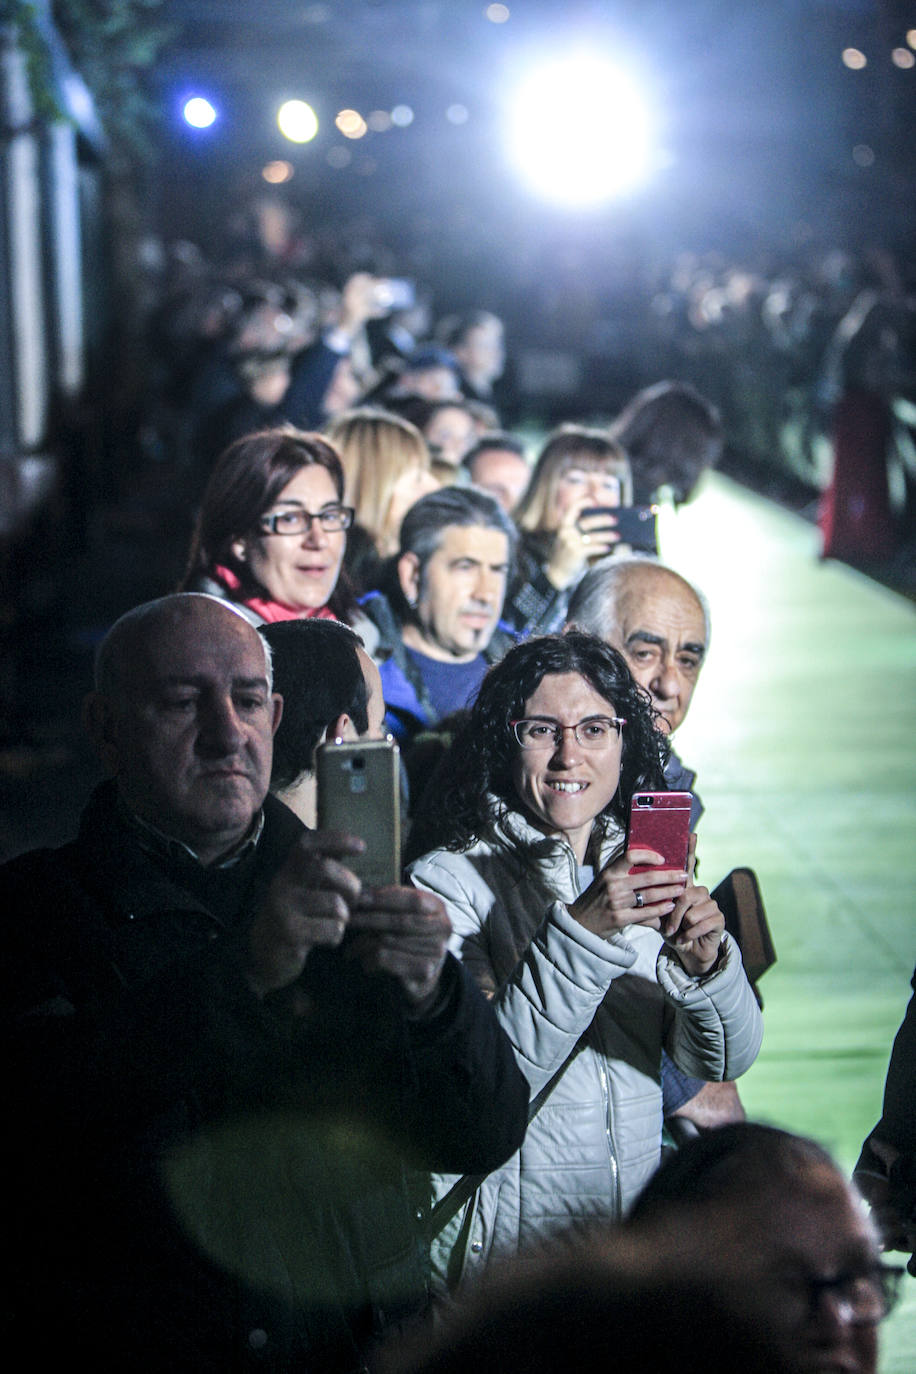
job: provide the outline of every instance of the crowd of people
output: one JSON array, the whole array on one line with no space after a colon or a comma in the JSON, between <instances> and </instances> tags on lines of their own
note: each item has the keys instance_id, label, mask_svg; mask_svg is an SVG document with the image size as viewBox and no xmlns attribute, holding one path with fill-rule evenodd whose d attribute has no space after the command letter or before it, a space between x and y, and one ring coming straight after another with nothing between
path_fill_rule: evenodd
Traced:
<instances>
[{"instance_id":1,"label":"crowd of people","mask_svg":"<svg viewBox=\"0 0 916 1374\"><path fill-rule=\"evenodd\" d=\"M817 1144L747 1121L735 1081L755 1062L764 1031L757 977L731 919L728 878L713 892L697 881L697 827L704 812L691 770L671 748L701 675L711 627L704 595L656 555L653 508L686 500L724 447L720 412L694 385L663 378L638 392L606 428L571 418L533 446L503 413L504 326L489 310L432 320L403 281L357 270L333 293L297 280L203 284L182 299L195 321L170 363L171 432L197 485L197 515L181 587L124 614L104 636L83 718L104 773L71 844L5 864L5 993L14 1107L7 1172L17 1262L8 1307L37 1364L82 1356L97 1369L445 1372L470 1359L492 1369L556 1369L606 1355L612 1328L621 1368L876 1372L878 1328L900 1285L880 1243L911 1251L915 1234L912 1016L901 1029L886 1109L859 1161L882 1231L864 1216L850 1184ZM354 874L364 837L317 828L316 750L330 742L397 740L405 844L398 881L372 888ZM688 791L691 834L683 867L628 836L635 794ZM174 315L159 320L164 357L175 340Z\"/></svg>"}]
</instances>

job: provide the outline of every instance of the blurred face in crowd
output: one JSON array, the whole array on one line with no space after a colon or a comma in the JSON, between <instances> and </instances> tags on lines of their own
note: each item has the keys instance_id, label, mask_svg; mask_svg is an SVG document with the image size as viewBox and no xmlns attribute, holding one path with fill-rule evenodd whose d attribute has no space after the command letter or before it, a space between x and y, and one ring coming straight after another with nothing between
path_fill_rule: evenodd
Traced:
<instances>
[{"instance_id":1,"label":"blurred face in crowd","mask_svg":"<svg viewBox=\"0 0 916 1374\"><path fill-rule=\"evenodd\" d=\"M354 372L351 360L347 357L342 357L336 366L322 402L322 408L326 417L331 419L347 410L356 403L361 393L362 388Z\"/></svg>"},{"instance_id":2,"label":"blurred face in crowd","mask_svg":"<svg viewBox=\"0 0 916 1374\"><path fill-rule=\"evenodd\" d=\"M454 352L469 380L478 385L487 386L500 377L504 369L505 358L504 349L504 332L502 324L496 317L492 317L467 330L461 342L454 347Z\"/></svg>"},{"instance_id":3,"label":"blurred face in crowd","mask_svg":"<svg viewBox=\"0 0 916 1374\"><path fill-rule=\"evenodd\" d=\"M95 693L87 700L87 719L101 759L129 809L165 833L189 845L206 864L221 856L245 835L268 789L272 756L272 737L280 718L281 698L271 693L263 644L257 632L241 615L216 599L198 596L171 598L167 609L135 631L120 654L117 692Z\"/></svg>"},{"instance_id":4,"label":"blurred face in crowd","mask_svg":"<svg viewBox=\"0 0 916 1374\"><path fill-rule=\"evenodd\" d=\"M424 435L432 453L442 461L454 467L458 466L464 454L476 439L476 430L473 418L467 411L459 407L440 407L425 426Z\"/></svg>"},{"instance_id":5,"label":"blurred face in crowd","mask_svg":"<svg viewBox=\"0 0 916 1374\"><path fill-rule=\"evenodd\" d=\"M607 637L609 642L623 654L637 683L648 691L660 716L659 725L669 733L675 731L685 718L705 658L708 636L704 609L690 587L668 571L650 565L631 574L625 589L617 598L616 612L609 618Z\"/></svg>"},{"instance_id":6,"label":"blurred face in crowd","mask_svg":"<svg viewBox=\"0 0 916 1374\"><path fill-rule=\"evenodd\" d=\"M448 366L435 365L414 370L407 369L400 377L400 389L402 393L421 396L429 400L440 400L459 399L460 390L454 370Z\"/></svg>"},{"instance_id":7,"label":"blurred face in crowd","mask_svg":"<svg viewBox=\"0 0 916 1374\"><path fill-rule=\"evenodd\" d=\"M318 609L327 603L337 583L346 543L346 531L325 531L317 519L312 519L306 532L290 534L265 532L261 535L236 542L233 546L234 556L245 562L270 599L290 608L306 611ZM305 511L315 515L341 505L334 482L326 468L318 464L309 464L302 467L282 490L265 517L296 511Z\"/></svg>"},{"instance_id":8,"label":"blurred face in crowd","mask_svg":"<svg viewBox=\"0 0 916 1374\"><path fill-rule=\"evenodd\" d=\"M551 502L552 528L558 527L570 510L581 510L593 506L618 507L622 502L622 484L620 478L609 466L579 463L572 457L557 476Z\"/></svg>"},{"instance_id":9,"label":"blurred face in crowd","mask_svg":"<svg viewBox=\"0 0 916 1374\"><path fill-rule=\"evenodd\" d=\"M504 532L484 526L445 526L438 547L421 571L416 554L404 553L397 564L402 590L409 603L415 607L415 623L403 626L404 643L429 657L445 662L470 662L489 645L503 606L509 563L509 541Z\"/></svg>"},{"instance_id":10,"label":"blurred face in crowd","mask_svg":"<svg viewBox=\"0 0 916 1374\"><path fill-rule=\"evenodd\" d=\"M397 551L399 544L398 539L401 523L405 514L421 497L439 489L439 484L431 472L419 463L407 469L398 477L392 489L381 538L381 551L386 554L391 554Z\"/></svg>"},{"instance_id":11,"label":"blurred face in crowd","mask_svg":"<svg viewBox=\"0 0 916 1374\"><path fill-rule=\"evenodd\" d=\"M516 507L527 487L530 475L530 469L524 457L511 450L487 449L480 453L473 461L469 469L472 482L490 493L509 514Z\"/></svg>"}]
</instances>

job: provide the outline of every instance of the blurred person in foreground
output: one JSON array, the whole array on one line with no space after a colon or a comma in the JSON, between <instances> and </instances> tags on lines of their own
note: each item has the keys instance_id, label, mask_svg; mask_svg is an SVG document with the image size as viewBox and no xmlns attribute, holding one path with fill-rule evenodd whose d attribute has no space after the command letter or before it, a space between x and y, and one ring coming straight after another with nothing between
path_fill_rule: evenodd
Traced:
<instances>
[{"instance_id":1,"label":"blurred person in foreground","mask_svg":"<svg viewBox=\"0 0 916 1374\"><path fill-rule=\"evenodd\" d=\"M910 1254L909 1271L916 1277L916 1111L916 975L910 980L914 991L894 1041L884 1087L882 1116L865 1141L854 1174L855 1181L871 1206L885 1248Z\"/></svg>"},{"instance_id":2,"label":"blurred person in foreground","mask_svg":"<svg viewBox=\"0 0 916 1374\"><path fill-rule=\"evenodd\" d=\"M654 1238L657 1248L675 1256L684 1270L714 1278L718 1292L733 1297L740 1312L766 1332L790 1374L876 1374L879 1326L897 1298L904 1269L882 1263L876 1234L859 1197L827 1153L813 1141L762 1124L746 1122L728 1125L699 1136L669 1156L634 1204L626 1227L635 1234Z\"/></svg>"},{"instance_id":3,"label":"blurred person in foreground","mask_svg":"<svg viewBox=\"0 0 916 1374\"><path fill-rule=\"evenodd\" d=\"M657 726L669 739L686 717L708 650L710 622L706 601L690 583L673 570L648 558L603 559L585 574L571 597L568 612L568 625L597 635L623 655L636 682L648 693L655 711ZM685 1076L669 1062L662 1063L666 1119L675 1116L704 1128L743 1119L744 1112L735 1083L706 1083ZM691 791L691 829L695 829L704 808L694 788L696 773L685 766L670 746L664 773L668 789Z\"/></svg>"},{"instance_id":4,"label":"blurred person in foreground","mask_svg":"<svg viewBox=\"0 0 916 1374\"><path fill-rule=\"evenodd\" d=\"M527 1092L494 1018L446 946L449 924L440 903L402 886L365 890L346 864L363 846L355 836L308 831L267 789L282 701L273 691L265 643L241 613L214 597L184 593L138 607L116 623L101 645L85 721L107 778L90 797L76 840L61 848L24 855L0 869L4 903L2 1003L7 1054L6 1215L17 1258L6 1307L36 1369L72 1362L105 1371L354 1370L367 1344L424 1309L429 1265L418 1213L429 1190L422 1171L444 1167L492 1167L510 1154L523 1136Z\"/></svg>"},{"instance_id":5,"label":"blurred person in foreground","mask_svg":"<svg viewBox=\"0 0 916 1374\"><path fill-rule=\"evenodd\" d=\"M470 1368L482 1374L564 1374L568 1371L609 1370L616 1374L793 1374L762 1324L746 1316L739 1296L725 1289L699 1265L689 1269L681 1262L676 1243L661 1248L653 1235L615 1229L590 1242L574 1237L539 1246L511 1260L493 1263L484 1283L442 1312L434 1330L412 1337L381 1360L380 1374L462 1374Z\"/></svg>"},{"instance_id":6,"label":"blurred person in foreground","mask_svg":"<svg viewBox=\"0 0 916 1374\"><path fill-rule=\"evenodd\" d=\"M660 868L632 873L634 865L664 863L653 850L626 848L626 826L633 793L661 783L666 744L645 697L620 655L595 636L571 632L525 640L490 671L429 792L421 833L411 835L410 852L431 842L434 848L408 867L411 882L443 899L453 927L451 945L493 1004L531 1087L534 1111L522 1149L497 1173L471 1181L438 1177L433 1254L437 1276L452 1285L479 1275L491 1258L515 1252L572 1222L621 1216L659 1163L662 1129L661 1052L664 1046L682 1071L712 1080L737 1077L754 1062L763 1035L760 1014L735 942L725 933L722 912L689 871Z\"/></svg>"}]
</instances>

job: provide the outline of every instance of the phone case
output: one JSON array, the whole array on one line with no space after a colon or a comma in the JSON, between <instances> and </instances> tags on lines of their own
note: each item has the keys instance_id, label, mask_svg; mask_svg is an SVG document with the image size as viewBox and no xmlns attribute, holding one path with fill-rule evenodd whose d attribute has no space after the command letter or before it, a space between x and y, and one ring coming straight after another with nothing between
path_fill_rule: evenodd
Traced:
<instances>
[{"instance_id":1,"label":"phone case","mask_svg":"<svg viewBox=\"0 0 916 1374\"><path fill-rule=\"evenodd\" d=\"M367 886L384 886L400 881L401 857L399 749L392 740L325 742L316 750L318 828L340 830L361 837L366 843L366 852L345 862Z\"/></svg>"},{"instance_id":2,"label":"phone case","mask_svg":"<svg viewBox=\"0 0 916 1374\"><path fill-rule=\"evenodd\" d=\"M646 791L634 794L631 804L627 843L628 848L646 847L664 855L666 868L687 869L692 795L689 791ZM629 869L630 873L650 871L654 866L637 865Z\"/></svg>"},{"instance_id":3,"label":"phone case","mask_svg":"<svg viewBox=\"0 0 916 1374\"><path fill-rule=\"evenodd\" d=\"M654 549L657 541L656 525L657 507L653 505L638 505L629 507L620 507L615 513L617 521L617 528L621 541L635 548L646 549Z\"/></svg>"}]
</instances>

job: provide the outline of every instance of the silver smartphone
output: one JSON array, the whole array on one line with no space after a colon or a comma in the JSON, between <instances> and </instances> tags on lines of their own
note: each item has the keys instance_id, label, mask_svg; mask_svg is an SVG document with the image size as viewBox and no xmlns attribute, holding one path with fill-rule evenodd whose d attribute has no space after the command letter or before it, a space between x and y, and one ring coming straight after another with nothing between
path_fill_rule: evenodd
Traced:
<instances>
[{"instance_id":1,"label":"silver smartphone","mask_svg":"<svg viewBox=\"0 0 916 1374\"><path fill-rule=\"evenodd\" d=\"M318 828L344 831L361 837L366 843L365 853L346 860L346 864L369 888L399 883L401 874L400 779L399 748L392 739L382 740L324 742L316 750Z\"/></svg>"}]
</instances>

